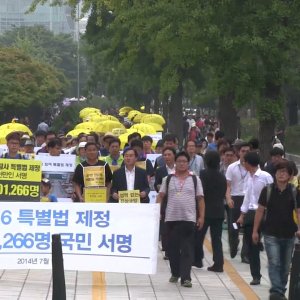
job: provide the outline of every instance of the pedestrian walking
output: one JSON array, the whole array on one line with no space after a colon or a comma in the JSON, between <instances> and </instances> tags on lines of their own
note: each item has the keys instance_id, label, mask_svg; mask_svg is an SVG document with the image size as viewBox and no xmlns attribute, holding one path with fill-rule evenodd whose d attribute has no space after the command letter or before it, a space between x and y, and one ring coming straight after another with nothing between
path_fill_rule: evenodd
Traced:
<instances>
[{"instance_id":1,"label":"pedestrian walking","mask_svg":"<svg viewBox=\"0 0 300 300\"><path fill-rule=\"evenodd\" d=\"M295 234L300 238L300 227L296 225L293 215L293 211L297 210L297 220L300 225L300 191L288 183L293 174L293 170L291 164L287 161L281 161L275 167L275 183L263 189L260 195L258 203L258 208L256 211L252 235L253 243L256 244L259 242L259 237L260 225L264 219L262 230L264 238L265 248L268 260L268 271L271 284L269 300L280 300L287 299L285 295L288 279L294 246Z\"/></svg>"},{"instance_id":2,"label":"pedestrian walking","mask_svg":"<svg viewBox=\"0 0 300 300\"><path fill-rule=\"evenodd\" d=\"M261 243L253 243L252 239L252 235L254 223L254 219L255 213L258 207L258 202L260 194L263 188L269 184L273 183L273 179L271 175L267 172L261 170L259 166L260 160L259 155L255 152L248 152L244 157L244 165L247 171L249 172L245 182L245 196L241 208L241 214L237 222L239 224L244 227L244 242L246 243L249 253L250 270L253 278L249 285L259 285L261 277L260 268L260 257Z\"/></svg>"},{"instance_id":3,"label":"pedestrian walking","mask_svg":"<svg viewBox=\"0 0 300 300\"><path fill-rule=\"evenodd\" d=\"M185 287L192 287L191 276L191 269L194 258L194 238L196 226L201 229L204 223L205 206L204 202L202 185L199 177L194 175L189 172L189 155L185 152L180 152L176 155L175 162L176 166L174 175L168 175L163 181L157 198L157 202L167 201L165 221L167 227L168 243L167 248L171 270L171 276L168 282L176 283L181 277L181 285Z\"/></svg>"}]
</instances>

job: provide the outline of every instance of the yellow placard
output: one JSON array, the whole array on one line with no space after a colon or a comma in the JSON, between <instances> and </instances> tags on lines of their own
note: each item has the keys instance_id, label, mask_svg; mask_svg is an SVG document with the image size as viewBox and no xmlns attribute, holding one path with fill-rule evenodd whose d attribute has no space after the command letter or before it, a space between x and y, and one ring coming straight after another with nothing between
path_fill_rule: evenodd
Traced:
<instances>
[{"instance_id":1,"label":"yellow placard","mask_svg":"<svg viewBox=\"0 0 300 300\"><path fill-rule=\"evenodd\" d=\"M84 183L85 187L105 187L105 167L103 166L87 166L89 167L84 167L83 170Z\"/></svg>"},{"instance_id":2,"label":"yellow placard","mask_svg":"<svg viewBox=\"0 0 300 300\"><path fill-rule=\"evenodd\" d=\"M45 196L41 197L40 202L50 202L49 198L47 197L43 197Z\"/></svg>"},{"instance_id":3,"label":"yellow placard","mask_svg":"<svg viewBox=\"0 0 300 300\"><path fill-rule=\"evenodd\" d=\"M121 167L118 165L109 165L112 172L112 173L119 169Z\"/></svg>"},{"instance_id":4,"label":"yellow placard","mask_svg":"<svg viewBox=\"0 0 300 300\"><path fill-rule=\"evenodd\" d=\"M41 161L30 160L20 159L0 159L0 176L1 180L25 181L36 182L40 182L41 180Z\"/></svg>"},{"instance_id":5,"label":"yellow placard","mask_svg":"<svg viewBox=\"0 0 300 300\"><path fill-rule=\"evenodd\" d=\"M118 192L119 196L119 203L140 203L140 191L138 190L129 190L125 191L120 191Z\"/></svg>"},{"instance_id":6,"label":"yellow placard","mask_svg":"<svg viewBox=\"0 0 300 300\"><path fill-rule=\"evenodd\" d=\"M92 203L106 203L107 201L107 188L103 187L98 187L100 188L84 188L84 198L85 202Z\"/></svg>"},{"instance_id":7,"label":"yellow placard","mask_svg":"<svg viewBox=\"0 0 300 300\"><path fill-rule=\"evenodd\" d=\"M135 166L143 169L146 170L146 161L137 161L135 164Z\"/></svg>"}]
</instances>

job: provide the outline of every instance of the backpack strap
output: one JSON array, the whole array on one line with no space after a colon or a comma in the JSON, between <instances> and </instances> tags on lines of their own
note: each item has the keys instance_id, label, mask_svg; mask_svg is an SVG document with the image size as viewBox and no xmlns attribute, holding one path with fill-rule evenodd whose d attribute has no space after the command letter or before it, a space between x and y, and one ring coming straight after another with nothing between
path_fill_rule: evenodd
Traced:
<instances>
[{"instance_id":1,"label":"backpack strap","mask_svg":"<svg viewBox=\"0 0 300 300\"><path fill-rule=\"evenodd\" d=\"M265 187L267 187L266 202L264 217L263 218L263 222L265 222L267 217L267 206L271 196L273 185L273 183L269 184Z\"/></svg>"}]
</instances>

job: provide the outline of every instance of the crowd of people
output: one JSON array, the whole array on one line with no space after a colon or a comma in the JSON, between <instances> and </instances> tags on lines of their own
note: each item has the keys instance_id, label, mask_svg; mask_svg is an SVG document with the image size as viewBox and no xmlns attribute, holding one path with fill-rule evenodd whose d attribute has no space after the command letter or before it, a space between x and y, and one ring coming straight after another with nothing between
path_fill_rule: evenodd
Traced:
<instances>
[{"instance_id":1,"label":"crowd of people","mask_svg":"<svg viewBox=\"0 0 300 300\"><path fill-rule=\"evenodd\" d=\"M260 160L258 139L228 141L224 133L218 129L217 122L208 123L200 118L196 121L189 117L185 121L186 131L184 148L179 147L177 136L171 133L165 134L162 140L158 141L153 149L151 136L142 136L138 133L133 133L128 136L128 142L122 152L120 148L121 143L118 137L108 132L100 137L97 133L80 134L75 138L57 134L45 126L36 131L34 138L14 132L7 136L7 152L1 156L8 159L24 159L35 152L58 156L63 153L76 155L76 167L73 178L74 188L73 201L84 202L84 169L88 167L101 166L105 168L105 186L107 190L107 201L113 203L119 202L119 192L126 190L139 190L140 203L149 203L149 190L157 190L157 202L161 204L161 214L160 233L162 249L170 263L171 273L170 282L175 283L180 279L182 287L192 287L191 274L191 267L203 268L204 251L203 244L206 233L209 227L213 254L213 265L206 269L212 272L224 272L224 262L222 242L223 225L227 224L230 255L233 259L239 251L240 233L244 232L241 248L241 262L249 264L252 277L251 285L259 285L261 279L260 252L265 249L268 259L270 283L270 299L286 299L285 295L295 238L300 236L300 196L297 177L298 170L294 162L285 159L283 145L277 141L270 150L270 160L265 163ZM43 179L43 198L48 197L49 201L57 201L51 193L51 183ZM153 165L146 155L155 153L160 155Z\"/></svg>"}]
</instances>

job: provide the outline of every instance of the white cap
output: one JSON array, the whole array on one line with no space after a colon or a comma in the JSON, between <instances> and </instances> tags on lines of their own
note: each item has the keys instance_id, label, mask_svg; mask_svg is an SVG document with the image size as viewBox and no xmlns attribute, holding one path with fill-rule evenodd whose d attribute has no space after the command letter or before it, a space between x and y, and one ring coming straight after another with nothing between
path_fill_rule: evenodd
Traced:
<instances>
[{"instance_id":1,"label":"white cap","mask_svg":"<svg viewBox=\"0 0 300 300\"><path fill-rule=\"evenodd\" d=\"M80 142L78 146L78 148L84 148L87 142Z\"/></svg>"},{"instance_id":2,"label":"white cap","mask_svg":"<svg viewBox=\"0 0 300 300\"><path fill-rule=\"evenodd\" d=\"M273 146L273 148L278 148L284 151L284 145L283 147L282 143L275 143Z\"/></svg>"}]
</instances>

